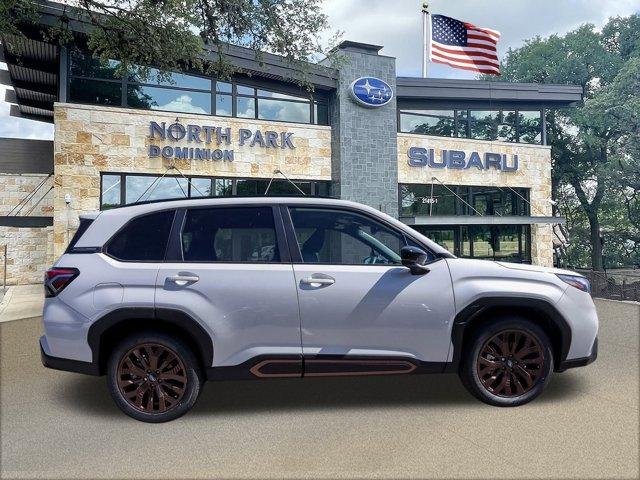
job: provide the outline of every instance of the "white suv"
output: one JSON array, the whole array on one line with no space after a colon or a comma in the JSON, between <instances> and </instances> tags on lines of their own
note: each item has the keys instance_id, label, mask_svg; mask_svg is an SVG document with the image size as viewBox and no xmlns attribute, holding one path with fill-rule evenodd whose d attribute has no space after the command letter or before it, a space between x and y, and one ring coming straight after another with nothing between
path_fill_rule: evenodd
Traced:
<instances>
[{"instance_id":1,"label":"white suv","mask_svg":"<svg viewBox=\"0 0 640 480\"><path fill-rule=\"evenodd\" d=\"M521 405L540 395L552 372L585 365L596 359L598 320L586 278L569 271L480 260L458 259L438 245L390 216L356 203L330 199L261 197L182 200L140 204L82 216L80 227L67 250L45 276L44 336L40 339L44 366L95 375L105 374L115 403L127 414L141 421L160 422L177 418L194 406L204 380L458 372L468 390L482 401L499 406Z\"/></svg>"}]
</instances>

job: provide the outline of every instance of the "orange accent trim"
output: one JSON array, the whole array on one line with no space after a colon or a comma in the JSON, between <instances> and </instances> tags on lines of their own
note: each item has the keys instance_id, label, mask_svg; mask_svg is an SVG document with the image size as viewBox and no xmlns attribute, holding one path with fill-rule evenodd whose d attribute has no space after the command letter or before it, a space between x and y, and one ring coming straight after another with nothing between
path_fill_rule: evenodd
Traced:
<instances>
[{"instance_id":1,"label":"orange accent trim","mask_svg":"<svg viewBox=\"0 0 640 480\"><path fill-rule=\"evenodd\" d=\"M376 375L383 375L406 374L413 372L417 367L416 365L408 361L396 360L305 360L305 363L328 364L347 364L374 365L378 364L385 365L389 365L406 366L406 369L394 370L367 371L363 372L347 372L309 373L305 372L303 376L353 376Z\"/></svg>"},{"instance_id":2,"label":"orange accent trim","mask_svg":"<svg viewBox=\"0 0 640 480\"><path fill-rule=\"evenodd\" d=\"M253 366L250 370L251 373L256 376L262 378L290 377L301 377L301 373L294 373L272 374L264 373L260 372L260 369L269 364L275 363L279 363L290 364L290 363L301 364L301 360L286 360L282 359L280 360L265 360Z\"/></svg>"}]
</instances>

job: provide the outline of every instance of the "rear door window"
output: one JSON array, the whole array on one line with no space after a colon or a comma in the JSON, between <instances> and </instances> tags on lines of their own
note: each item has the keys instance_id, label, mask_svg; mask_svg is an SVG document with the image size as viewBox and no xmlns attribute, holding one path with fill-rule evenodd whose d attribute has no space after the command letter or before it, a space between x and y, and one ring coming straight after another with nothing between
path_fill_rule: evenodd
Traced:
<instances>
[{"instance_id":1,"label":"rear door window","mask_svg":"<svg viewBox=\"0 0 640 480\"><path fill-rule=\"evenodd\" d=\"M184 261L193 262L231 262L235 263L280 262L280 253L278 247L272 207L242 207L240 208L216 208L194 209L188 211L181 236L181 242Z\"/></svg>"},{"instance_id":2,"label":"rear door window","mask_svg":"<svg viewBox=\"0 0 640 480\"><path fill-rule=\"evenodd\" d=\"M106 249L107 254L119 260L128 261L140 261L144 262L164 260L169 236L175 213L174 209L142 216L133 219L118 232L109 243Z\"/></svg>"}]
</instances>

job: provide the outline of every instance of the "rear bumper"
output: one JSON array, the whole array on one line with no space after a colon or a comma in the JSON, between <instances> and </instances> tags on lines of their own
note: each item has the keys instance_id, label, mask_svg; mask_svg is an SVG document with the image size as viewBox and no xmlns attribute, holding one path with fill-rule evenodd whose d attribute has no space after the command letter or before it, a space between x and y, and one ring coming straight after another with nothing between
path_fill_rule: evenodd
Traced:
<instances>
[{"instance_id":1,"label":"rear bumper","mask_svg":"<svg viewBox=\"0 0 640 480\"><path fill-rule=\"evenodd\" d=\"M40 340L41 360L43 365L48 368L84 374L96 376L101 375L99 366L97 363L87 362L51 356L46 353L43 346L43 336Z\"/></svg>"},{"instance_id":2,"label":"rear bumper","mask_svg":"<svg viewBox=\"0 0 640 480\"><path fill-rule=\"evenodd\" d=\"M590 356L566 360L560 363L556 371L561 372L571 368L583 367L592 363L596 360L598 352L598 338L596 337L592 346Z\"/></svg>"}]
</instances>

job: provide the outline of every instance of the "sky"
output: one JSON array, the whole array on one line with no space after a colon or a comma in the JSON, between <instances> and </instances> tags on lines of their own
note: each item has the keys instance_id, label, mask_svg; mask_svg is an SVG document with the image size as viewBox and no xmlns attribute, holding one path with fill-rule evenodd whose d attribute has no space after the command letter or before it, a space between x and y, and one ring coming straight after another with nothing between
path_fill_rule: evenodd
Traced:
<instances>
[{"instance_id":1,"label":"sky","mask_svg":"<svg viewBox=\"0 0 640 480\"><path fill-rule=\"evenodd\" d=\"M625 16L640 12L640 0L430 0L429 7L430 13L446 15L484 27L500 30L499 54L501 58L509 47L516 48L522 45L524 40L538 35L544 37L555 33L563 34L585 23L592 23L601 28L611 16ZM343 32L342 39L385 46L380 54L395 57L398 76L421 76L422 64L422 33L421 0L324 0L323 9L328 16L330 28L322 37L326 43L335 31ZM45 139L53 139L53 125L9 117L9 104L4 101L6 88L0 84L0 137L11 137ZM474 73L455 69L447 66L429 63L427 76L435 78L474 78ZM6 65L0 62L0 69L6 69Z\"/></svg>"}]
</instances>

